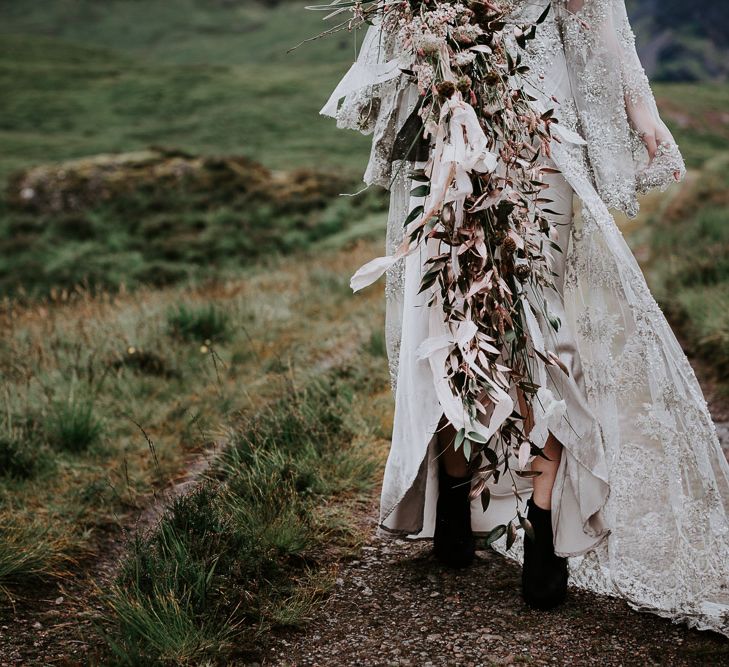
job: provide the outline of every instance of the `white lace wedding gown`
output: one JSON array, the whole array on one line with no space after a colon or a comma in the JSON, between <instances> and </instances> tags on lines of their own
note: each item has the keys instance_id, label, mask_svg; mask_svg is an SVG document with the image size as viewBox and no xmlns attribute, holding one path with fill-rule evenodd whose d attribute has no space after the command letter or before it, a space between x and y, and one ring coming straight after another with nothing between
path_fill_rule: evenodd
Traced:
<instances>
[{"instance_id":1,"label":"white lace wedding gown","mask_svg":"<svg viewBox=\"0 0 729 667\"><path fill-rule=\"evenodd\" d=\"M565 445L551 499L556 553L569 556L570 584L597 592L622 597L634 608L652 612L697 628L715 630L729 636L729 469L697 379L608 209L616 208L632 216L638 212L637 193L666 186L685 170L677 146L660 118L636 51L623 0L556 0L527 56L534 75L532 92L544 109L554 107L561 126L584 138L565 132L552 147L552 158L563 174L550 185L550 196L560 203L564 221L570 222L573 192L581 204L581 214L559 234L565 253L559 262L561 293L550 295L551 308L563 320L558 336L547 341L569 368L570 375L546 376L547 386L567 404L567 417L541 425L544 439L547 427ZM437 491L436 428L442 412L438 397L439 367L415 356L422 340L445 331L435 308L427 308L428 291L417 295L425 254L418 251L399 260L386 274L386 336L395 408L392 443L383 480L378 535L411 539L433 538ZM392 37L375 25L369 29L358 58L321 113L337 117L338 125L373 134L372 152L364 179L391 189L386 246L390 254L401 241L404 218L416 203L410 196L409 168L389 160L394 137L416 102L417 90L400 71ZM511 482L491 486L492 502L484 514L478 498L472 503L472 528L479 535L516 516ZM538 17L548 0L510 0L512 16ZM664 143L651 163L637 132L655 127ZM522 531L508 553L503 538L493 545L498 551L522 562ZM532 323L532 335L554 336L554 330L541 321ZM522 487L529 494L529 480L520 480Z\"/></svg>"}]
</instances>

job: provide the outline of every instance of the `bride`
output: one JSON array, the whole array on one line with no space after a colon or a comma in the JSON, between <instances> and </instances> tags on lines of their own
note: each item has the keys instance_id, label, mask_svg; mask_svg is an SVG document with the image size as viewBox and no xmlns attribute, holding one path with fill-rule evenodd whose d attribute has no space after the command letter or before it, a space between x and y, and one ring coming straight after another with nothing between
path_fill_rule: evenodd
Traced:
<instances>
[{"instance_id":1,"label":"bride","mask_svg":"<svg viewBox=\"0 0 729 667\"><path fill-rule=\"evenodd\" d=\"M568 584L625 599L633 608L729 635L729 470L698 382L609 210L614 208L632 217L638 212L637 195L681 179L686 171L675 141L661 119L636 51L623 0L553 0L504 0L485 4L505 11L508 21L533 21L549 9L523 56L532 73L529 91L537 108L554 110L558 131L549 156L548 197L561 251L554 254L555 288L544 290L549 312L562 323L556 331L542 312L530 325L529 334L554 350L567 373L540 373L548 400L536 410L519 392L511 397L525 419L530 438L545 453L530 460L535 476L489 483L491 501L486 508L470 492L474 470L454 441L456 433L447 407L453 398L442 376L443 362L423 352L423 340L449 333L436 307L428 307L428 291L418 291L427 253L417 252L386 263L386 338L395 409L392 442L383 478L378 536L408 539L433 539L435 557L451 566L468 566L475 555L475 536L489 536L491 547L522 564L522 595L529 605L546 610L563 602ZM420 200L413 195L412 169L424 166L429 155L405 158L394 150L398 134L418 103L419 90L399 60L397 34L379 22L369 27L357 59L321 112L336 118L338 125L373 135L372 150L364 181L391 189L386 245L391 260L403 237L403 221ZM527 499L525 516L533 531L507 536L493 530L514 518L514 492ZM353 278L353 289L372 283ZM459 4L433 0L429 5Z\"/></svg>"}]
</instances>

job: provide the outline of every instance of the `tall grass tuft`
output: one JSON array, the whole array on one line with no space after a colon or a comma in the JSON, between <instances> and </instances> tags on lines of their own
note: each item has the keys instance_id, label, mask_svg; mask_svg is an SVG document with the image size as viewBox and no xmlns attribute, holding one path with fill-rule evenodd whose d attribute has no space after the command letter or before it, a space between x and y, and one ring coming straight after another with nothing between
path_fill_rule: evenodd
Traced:
<instances>
[{"instance_id":1,"label":"tall grass tuft","mask_svg":"<svg viewBox=\"0 0 729 667\"><path fill-rule=\"evenodd\" d=\"M54 403L50 412L46 418L46 433L49 443L58 449L75 453L84 451L99 442L104 432L104 424L96 414L92 399L76 397Z\"/></svg>"},{"instance_id":2,"label":"tall grass tuft","mask_svg":"<svg viewBox=\"0 0 729 667\"><path fill-rule=\"evenodd\" d=\"M69 546L64 538L52 535L49 529L38 524L22 524L7 516L0 515L0 590L7 592L7 586L18 584L27 584L29 580L47 579L64 575L69 560L66 554Z\"/></svg>"},{"instance_id":3,"label":"tall grass tuft","mask_svg":"<svg viewBox=\"0 0 729 667\"><path fill-rule=\"evenodd\" d=\"M173 503L153 535L138 538L108 599L109 647L120 661L143 663L170 661L178 665L256 656L263 631L277 625L301 623L318 599L322 587L311 575L327 549L345 548L350 538L339 523L328 527L321 508L329 499L372 488L375 466L372 454L354 440L354 430L349 422L352 394L344 380L320 376L302 388L292 385L283 397L232 430L229 445L206 482L195 491Z\"/></svg>"},{"instance_id":4,"label":"tall grass tuft","mask_svg":"<svg viewBox=\"0 0 729 667\"><path fill-rule=\"evenodd\" d=\"M33 479L40 472L51 467L53 463L52 457L36 435L28 430L5 427L0 429L0 477L22 480Z\"/></svg>"},{"instance_id":5,"label":"tall grass tuft","mask_svg":"<svg viewBox=\"0 0 729 667\"><path fill-rule=\"evenodd\" d=\"M230 339L230 313L211 303L203 306L188 306L184 304L180 304L176 307L169 310L167 314L167 321L169 333L175 337L186 341L201 342L208 340L215 342L220 342Z\"/></svg>"}]
</instances>

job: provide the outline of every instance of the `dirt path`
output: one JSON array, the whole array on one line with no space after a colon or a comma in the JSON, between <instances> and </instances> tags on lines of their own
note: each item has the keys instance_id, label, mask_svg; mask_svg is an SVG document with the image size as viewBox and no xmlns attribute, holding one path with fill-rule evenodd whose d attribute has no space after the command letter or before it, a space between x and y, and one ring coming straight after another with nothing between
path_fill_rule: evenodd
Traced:
<instances>
[{"instance_id":1,"label":"dirt path","mask_svg":"<svg viewBox=\"0 0 729 667\"><path fill-rule=\"evenodd\" d=\"M94 555L78 563L72 576L58 584L50 582L33 589L16 590L15 614L2 619L0 626L0 667L22 665L84 665L101 663L102 641L95 625L95 618L102 609L100 595L113 580L131 539L137 533L143 534L155 525L168 505L195 485L208 469L223 444L218 443L217 447L192 456L185 469L166 487L150 495L149 503L137 512L125 518L121 529L111 531L99 538Z\"/></svg>"},{"instance_id":2,"label":"dirt path","mask_svg":"<svg viewBox=\"0 0 729 667\"><path fill-rule=\"evenodd\" d=\"M572 590L567 604L548 615L528 609L519 597L520 566L490 551L479 552L474 566L463 572L443 568L430 555L431 542L424 540L410 544L372 539L363 549L361 557L342 566L335 590L314 621L301 633L286 633L276 638L262 664L266 666L360 665L365 666L519 665L716 665L729 663L729 642L715 634L691 631L656 616L633 612L623 601ZM374 531L374 519L362 530ZM373 517L377 507L373 502L369 513Z\"/></svg>"},{"instance_id":3,"label":"dirt path","mask_svg":"<svg viewBox=\"0 0 729 667\"><path fill-rule=\"evenodd\" d=\"M335 591L304 631L280 633L272 643L262 664L266 666L415 665L424 667L446 665L480 666L485 665L712 665L729 664L729 640L717 634L691 630L651 614L634 612L623 601L572 589L567 604L547 614L530 610L520 599L520 566L490 550L479 552L475 565L464 571L453 571L440 565L431 555L432 541L403 542L374 537L379 497L378 492L362 517L360 529L368 538L359 558L341 565ZM722 395L709 365L690 359L701 380L725 450L729 456L729 397Z\"/></svg>"}]
</instances>

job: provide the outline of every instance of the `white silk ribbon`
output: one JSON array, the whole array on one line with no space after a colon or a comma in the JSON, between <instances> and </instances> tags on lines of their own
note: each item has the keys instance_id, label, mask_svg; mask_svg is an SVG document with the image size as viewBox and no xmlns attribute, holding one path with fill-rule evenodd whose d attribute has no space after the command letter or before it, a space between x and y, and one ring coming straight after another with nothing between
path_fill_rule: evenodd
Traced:
<instances>
[{"instance_id":1,"label":"white silk ribbon","mask_svg":"<svg viewBox=\"0 0 729 667\"><path fill-rule=\"evenodd\" d=\"M482 439L488 440L496 432L512 412L514 404L509 394L495 384L491 385L488 391L490 400L495 405L489 421L486 425L478 419L474 420L467 413L459 396L453 393L444 371L451 351L454 346L459 346L465 358L469 356L470 344L478 330L476 323L470 320L460 322L453 334L451 326L442 322L442 311L433 306L430 310L429 331L434 334L422 341L415 352L417 360L428 360L433 375L435 392L445 416L456 430L464 428L467 434L474 431L480 435Z\"/></svg>"},{"instance_id":2,"label":"white silk ribbon","mask_svg":"<svg viewBox=\"0 0 729 667\"><path fill-rule=\"evenodd\" d=\"M399 259L407 256L419 247L419 243L415 243L409 246L409 239L406 237L393 255L388 255L375 258L362 265L350 278L350 288L356 292L368 286L374 282L380 277Z\"/></svg>"},{"instance_id":3,"label":"white silk ribbon","mask_svg":"<svg viewBox=\"0 0 729 667\"><path fill-rule=\"evenodd\" d=\"M419 244L409 245L409 237L418 227L422 226L434 215L439 213L445 203L454 202L455 221L456 227L461 224L463 216L463 201L473 191L470 178L472 172L484 173L493 171L497 164L497 156L487 149L488 141L480 125L474 109L462 99L457 91L452 97L444 102L438 124L434 151L426 172L430 178L430 191L425 200L423 213L409 224L405 230L403 242L395 253L371 260L357 270L350 280L350 286L355 292L371 284L381 276L400 258L410 254Z\"/></svg>"},{"instance_id":4,"label":"white silk ribbon","mask_svg":"<svg viewBox=\"0 0 729 667\"><path fill-rule=\"evenodd\" d=\"M556 426L566 413L566 403L564 399L557 400L552 391L546 387L547 378L545 365L543 361L535 358L539 388L536 395L536 400L532 400L532 412L534 424L529 436L535 444L543 446L546 442L550 426ZM522 296L523 311L525 315L526 327L534 349L546 356L546 352L542 333L531 306L526 297Z\"/></svg>"}]
</instances>

